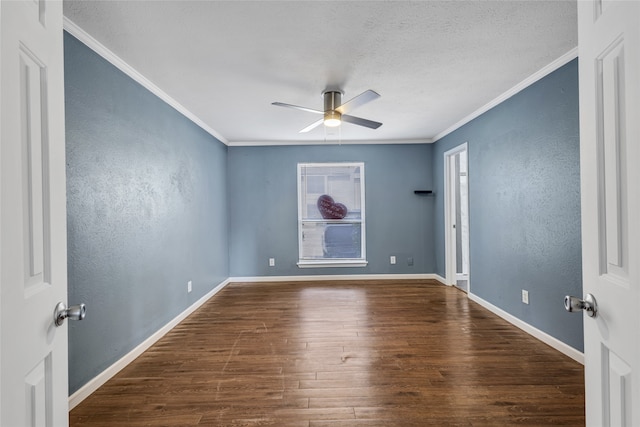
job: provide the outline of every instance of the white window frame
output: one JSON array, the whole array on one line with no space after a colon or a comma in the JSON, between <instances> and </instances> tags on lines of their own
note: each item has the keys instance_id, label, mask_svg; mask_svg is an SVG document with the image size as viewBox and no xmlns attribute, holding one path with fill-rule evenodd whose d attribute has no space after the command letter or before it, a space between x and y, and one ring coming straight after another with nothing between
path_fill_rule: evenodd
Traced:
<instances>
[{"instance_id":1,"label":"white window frame","mask_svg":"<svg viewBox=\"0 0 640 427\"><path fill-rule=\"evenodd\" d=\"M368 264L366 256L365 186L365 179L364 162L342 162L340 163L298 163L297 168L298 212L298 241L299 255L297 264L299 268L334 267L364 267ZM360 219L342 219L338 220L322 219L306 219L302 217L303 213L303 203L307 200L303 197L302 174L303 168L311 168L315 167L321 168L338 167L360 167ZM303 223L324 223L331 224L360 223L361 247L360 258L325 258L317 259L303 258Z\"/></svg>"}]
</instances>

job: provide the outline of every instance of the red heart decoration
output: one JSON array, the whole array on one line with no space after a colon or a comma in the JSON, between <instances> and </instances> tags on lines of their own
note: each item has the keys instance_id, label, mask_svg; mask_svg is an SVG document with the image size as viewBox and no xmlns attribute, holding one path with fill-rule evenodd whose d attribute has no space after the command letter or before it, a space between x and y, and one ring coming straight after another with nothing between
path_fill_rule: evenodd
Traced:
<instances>
[{"instance_id":1,"label":"red heart decoration","mask_svg":"<svg viewBox=\"0 0 640 427\"><path fill-rule=\"evenodd\" d=\"M322 215L323 219L342 219L346 216L348 211L346 206L341 203L336 203L332 197L328 195L323 195L318 198L317 205L318 209Z\"/></svg>"}]
</instances>

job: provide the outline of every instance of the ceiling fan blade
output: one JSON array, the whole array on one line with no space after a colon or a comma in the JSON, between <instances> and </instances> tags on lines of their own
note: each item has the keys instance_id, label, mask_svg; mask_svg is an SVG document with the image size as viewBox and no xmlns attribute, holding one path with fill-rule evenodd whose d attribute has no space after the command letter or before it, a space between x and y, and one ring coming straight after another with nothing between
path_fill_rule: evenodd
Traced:
<instances>
[{"instance_id":1,"label":"ceiling fan blade","mask_svg":"<svg viewBox=\"0 0 640 427\"><path fill-rule=\"evenodd\" d=\"M379 128L382 124L382 123L361 118L349 115L342 114L342 121L370 128L375 129Z\"/></svg>"},{"instance_id":2,"label":"ceiling fan blade","mask_svg":"<svg viewBox=\"0 0 640 427\"><path fill-rule=\"evenodd\" d=\"M324 112L322 111L309 108L295 105L278 102L273 102L272 105L290 108L309 112L319 114L324 114Z\"/></svg>"},{"instance_id":3,"label":"ceiling fan blade","mask_svg":"<svg viewBox=\"0 0 640 427\"><path fill-rule=\"evenodd\" d=\"M342 114L345 114L362 105L363 105L380 97L378 93L372 90L368 90L346 102L339 106L336 110Z\"/></svg>"},{"instance_id":4,"label":"ceiling fan blade","mask_svg":"<svg viewBox=\"0 0 640 427\"><path fill-rule=\"evenodd\" d=\"M299 133L304 133L308 132L313 129L320 125L324 122L324 118L322 118L301 130L300 129Z\"/></svg>"}]
</instances>

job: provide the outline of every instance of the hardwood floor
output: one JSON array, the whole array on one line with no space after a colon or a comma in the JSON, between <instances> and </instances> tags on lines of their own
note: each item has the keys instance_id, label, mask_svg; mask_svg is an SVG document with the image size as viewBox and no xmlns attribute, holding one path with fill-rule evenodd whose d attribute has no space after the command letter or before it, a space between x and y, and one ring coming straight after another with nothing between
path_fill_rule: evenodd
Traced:
<instances>
[{"instance_id":1,"label":"hardwood floor","mask_svg":"<svg viewBox=\"0 0 640 427\"><path fill-rule=\"evenodd\" d=\"M465 293L430 281L376 281L231 284L69 413L71 426L136 426L151 425L174 426L297 426L312 427L431 426L584 425L584 383L582 366L467 299Z\"/></svg>"}]
</instances>

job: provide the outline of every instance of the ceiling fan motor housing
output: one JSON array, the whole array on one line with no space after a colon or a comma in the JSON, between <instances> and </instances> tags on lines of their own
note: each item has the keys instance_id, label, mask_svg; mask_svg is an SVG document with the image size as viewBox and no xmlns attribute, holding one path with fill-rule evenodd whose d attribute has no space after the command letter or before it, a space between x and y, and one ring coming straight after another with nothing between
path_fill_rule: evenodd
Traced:
<instances>
[{"instance_id":1,"label":"ceiling fan motor housing","mask_svg":"<svg viewBox=\"0 0 640 427\"><path fill-rule=\"evenodd\" d=\"M324 124L329 127L335 127L340 125L341 123L342 114L335 110L341 106L341 99L342 93L338 91L326 91L322 94L324 98Z\"/></svg>"},{"instance_id":2,"label":"ceiling fan motor housing","mask_svg":"<svg viewBox=\"0 0 640 427\"><path fill-rule=\"evenodd\" d=\"M338 91L330 90L332 91L325 91L322 93L324 100L324 112L333 111L341 106L341 102L342 92Z\"/></svg>"}]
</instances>

